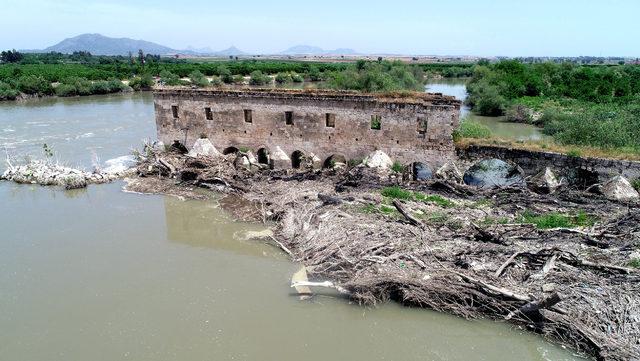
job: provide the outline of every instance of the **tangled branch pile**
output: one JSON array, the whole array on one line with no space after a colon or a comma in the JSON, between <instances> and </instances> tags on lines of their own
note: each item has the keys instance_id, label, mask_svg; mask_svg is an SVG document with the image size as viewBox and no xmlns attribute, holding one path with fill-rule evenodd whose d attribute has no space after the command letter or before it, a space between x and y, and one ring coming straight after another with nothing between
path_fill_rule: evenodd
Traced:
<instances>
[{"instance_id":1,"label":"tangled branch pile","mask_svg":"<svg viewBox=\"0 0 640 361\"><path fill-rule=\"evenodd\" d=\"M189 158L174 152L151 157L139 167L140 179L175 178L183 185L213 188L242 197L245 206L235 212L255 219L276 221L276 237L281 245L291 252L293 258L305 264L312 278L332 280L359 302L370 304L392 300L471 318L486 318L510 320L599 359L623 360L640 359L640 274L636 268L640 238L640 212L636 205L611 201L599 196L565 188L554 195L537 194L524 187L482 190L446 181L412 182L397 174L361 167L347 169L298 172L265 170L238 160L243 154L212 158Z\"/></svg>"}]
</instances>

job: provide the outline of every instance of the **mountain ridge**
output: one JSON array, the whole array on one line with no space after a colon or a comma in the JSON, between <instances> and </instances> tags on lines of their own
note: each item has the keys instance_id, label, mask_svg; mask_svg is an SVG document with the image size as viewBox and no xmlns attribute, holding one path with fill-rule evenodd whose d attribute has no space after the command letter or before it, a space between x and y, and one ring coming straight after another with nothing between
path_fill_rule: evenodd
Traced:
<instances>
[{"instance_id":1,"label":"mountain ridge","mask_svg":"<svg viewBox=\"0 0 640 361\"><path fill-rule=\"evenodd\" d=\"M79 51L87 51L94 55L127 55L130 53L136 54L140 49L146 54L167 55L182 54L206 56L234 56L249 55L249 53L243 51L232 45L228 48L216 51L209 47L197 48L189 46L185 49L176 49L156 43L144 40L140 40L123 37L119 38L110 37L95 33L85 33L73 37L67 38L53 45L41 50L28 50L31 52L50 52L71 53ZM340 48L333 50L326 50L319 47L307 45L296 45L278 53L271 54L290 55L354 55L358 53L352 49L346 48Z\"/></svg>"}]
</instances>

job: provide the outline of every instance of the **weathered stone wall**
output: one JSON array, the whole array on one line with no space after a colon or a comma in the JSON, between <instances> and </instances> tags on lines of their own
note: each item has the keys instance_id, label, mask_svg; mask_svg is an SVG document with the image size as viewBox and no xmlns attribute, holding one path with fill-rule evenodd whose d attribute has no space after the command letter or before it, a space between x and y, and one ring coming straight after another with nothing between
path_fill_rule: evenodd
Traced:
<instances>
[{"instance_id":1,"label":"weathered stone wall","mask_svg":"<svg viewBox=\"0 0 640 361\"><path fill-rule=\"evenodd\" d=\"M535 174L546 167L551 167L557 174L566 175L570 175L577 170L582 170L596 174L599 178L598 181L603 181L615 175L621 175L631 180L640 178L640 162L636 161L618 160L595 158L574 157L559 153L534 151L493 146L471 145L466 148L457 150L458 155L465 168L478 160L490 158L496 158L504 160L509 160L519 165L524 170L527 175L531 175Z\"/></svg>"},{"instance_id":2,"label":"weathered stone wall","mask_svg":"<svg viewBox=\"0 0 640 361\"><path fill-rule=\"evenodd\" d=\"M460 102L451 97L434 94L417 94L411 97L378 96L348 92L272 90L204 90L174 89L157 89L154 94L157 129L159 139L168 144L178 140L189 147L200 137L206 136L221 152L229 147L247 148L256 152L263 147L273 154L278 147L291 158L294 152L313 153L323 162L333 155L341 155L348 159L360 159L377 149L384 151L393 159L405 163L419 161L435 167L455 158L455 149L451 134L459 122ZM381 116L381 130L371 129L371 115ZM335 127L326 127L327 114L335 115ZM293 112L293 125L287 125L285 121L285 112ZM427 121L426 132L419 132L420 121ZM251 110L251 123L245 122L245 110ZM172 106L177 106L177 119L173 115ZM205 108L211 109L209 121Z\"/></svg>"}]
</instances>

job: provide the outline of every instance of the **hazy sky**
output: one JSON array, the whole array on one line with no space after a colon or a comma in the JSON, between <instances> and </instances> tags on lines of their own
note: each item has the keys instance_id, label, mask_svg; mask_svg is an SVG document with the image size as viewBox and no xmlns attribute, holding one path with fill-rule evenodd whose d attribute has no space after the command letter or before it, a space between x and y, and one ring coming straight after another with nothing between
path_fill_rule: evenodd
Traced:
<instances>
[{"instance_id":1,"label":"hazy sky","mask_svg":"<svg viewBox=\"0 0 640 361\"><path fill-rule=\"evenodd\" d=\"M326 49L346 47L362 52L448 55L565 56L594 55L640 56L640 0L483 0L363 1L333 0L311 1L241 0L216 2L200 0L177 1L145 0L0 0L0 49L14 48L21 49L43 48L82 33L100 33L104 35L148 40L178 49L190 46L220 49L233 45L252 53L273 53L298 44L316 45Z\"/></svg>"}]
</instances>

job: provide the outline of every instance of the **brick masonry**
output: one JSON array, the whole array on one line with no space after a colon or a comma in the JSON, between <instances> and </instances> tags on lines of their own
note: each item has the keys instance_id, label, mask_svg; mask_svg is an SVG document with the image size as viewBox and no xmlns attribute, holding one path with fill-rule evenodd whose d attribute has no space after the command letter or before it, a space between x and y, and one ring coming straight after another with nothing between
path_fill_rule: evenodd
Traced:
<instances>
[{"instance_id":1,"label":"brick masonry","mask_svg":"<svg viewBox=\"0 0 640 361\"><path fill-rule=\"evenodd\" d=\"M177 140L189 147L200 137L207 137L221 152L231 147L251 149L255 154L261 149L267 149L272 155L278 146L290 159L296 150L307 155L312 153L323 162L333 155L339 155L347 159L361 159L377 149L384 151L393 159L403 163L422 162L434 168L456 157L451 133L459 125L460 102L452 97L439 94L416 93L409 95L378 95L336 91L303 91L264 89L244 89L240 90L165 88L154 91L154 100L158 137L167 145ZM380 130L371 129L372 115L380 120ZM286 124L287 112L291 112L292 124ZM335 127L326 126L334 121Z\"/></svg>"}]
</instances>

